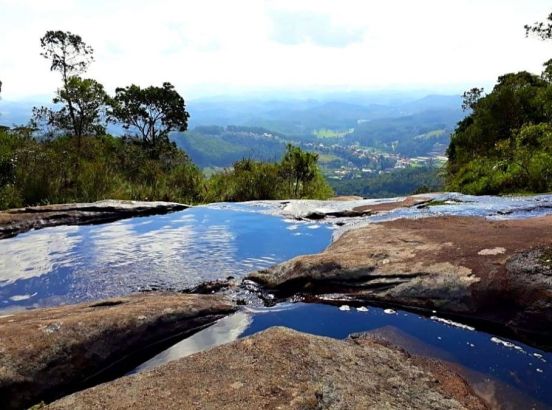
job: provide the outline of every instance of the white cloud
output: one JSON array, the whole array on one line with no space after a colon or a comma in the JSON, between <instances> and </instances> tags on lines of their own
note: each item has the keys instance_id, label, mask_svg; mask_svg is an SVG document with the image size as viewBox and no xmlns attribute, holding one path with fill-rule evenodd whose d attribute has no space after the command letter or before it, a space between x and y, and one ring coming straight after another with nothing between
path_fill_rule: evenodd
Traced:
<instances>
[{"instance_id":1,"label":"white cloud","mask_svg":"<svg viewBox=\"0 0 552 410\"><path fill-rule=\"evenodd\" d=\"M48 63L40 56L39 38L49 29L69 30L79 34L96 49L96 60L88 74L106 85L108 90L131 83L146 85L171 81L186 97L208 93L222 94L230 90L249 90L257 88L330 87L368 88L473 85L485 85L504 72L526 69L537 72L542 62L549 58L552 44L524 38L523 25L546 17L551 10L546 0L448 0L388 0L384 1L364 0L233 0L162 0L154 2L139 0L51 0L0 0L2 19L0 27L0 79L4 82L3 97L7 100L53 93L59 82L58 76L48 71Z\"/></svg>"},{"instance_id":2,"label":"white cloud","mask_svg":"<svg viewBox=\"0 0 552 410\"><path fill-rule=\"evenodd\" d=\"M363 28L353 28L346 25L336 25L332 20L331 15L305 11L297 12L275 10L270 12L272 23L272 39L285 45L295 45L309 43L323 47L332 47L341 48L353 44L362 42L364 33Z\"/></svg>"}]
</instances>

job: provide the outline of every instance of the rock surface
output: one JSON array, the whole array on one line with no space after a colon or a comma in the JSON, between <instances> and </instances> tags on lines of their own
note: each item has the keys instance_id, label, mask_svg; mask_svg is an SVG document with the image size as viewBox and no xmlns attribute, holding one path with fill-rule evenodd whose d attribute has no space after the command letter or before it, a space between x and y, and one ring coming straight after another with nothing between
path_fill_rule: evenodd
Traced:
<instances>
[{"instance_id":1,"label":"rock surface","mask_svg":"<svg viewBox=\"0 0 552 410\"><path fill-rule=\"evenodd\" d=\"M340 218L348 218L366 216L383 212L388 212L397 209L419 206L427 203L440 195L436 194L423 194L397 198L375 199L363 199L359 197L338 197L331 200L293 200L281 202L281 207L277 214L290 218L317 220L329 217Z\"/></svg>"},{"instance_id":2,"label":"rock surface","mask_svg":"<svg viewBox=\"0 0 552 410\"><path fill-rule=\"evenodd\" d=\"M435 362L413 358L404 352L369 339L342 341L304 334L282 328L273 328L256 335L172 362L148 372L122 378L66 397L50 405L47 409L150 409L154 408L173 409L256 409L269 408L292 409L372 409L395 408L444 409L484 409L485 405L459 376Z\"/></svg>"},{"instance_id":3,"label":"rock surface","mask_svg":"<svg viewBox=\"0 0 552 410\"><path fill-rule=\"evenodd\" d=\"M161 350L176 337L183 337L191 334L235 310L232 304L220 296L206 296L165 293L150 293L112 299L100 302L27 311L0 317L0 396L3 400L1 407L17 409L34 404L42 400L52 400L79 389L124 373L151 355Z\"/></svg>"},{"instance_id":4,"label":"rock surface","mask_svg":"<svg viewBox=\"0 0 552 410\"><path fill-rule=\"evenodd\" d=\"M114 200L107 200L91 203L61 204L30 207L0 211L0 239L14 236L32 229L38 229L51 226L89 224L110 222L121 219L138 216L142 216L166 213L186 209L188 205L166 202L149 202Z\"/></svg>"},{"instance_id":5,"label":"rock surface","mask_svg":"<svg viewBox=\"0 0 552 410\"><path fill-rule=\"evenodd\" d=\"M552 344L552 216L524 220L490 221L482 218L464 217L439 217L419 219L402 219L374 224L346 232L321 254L298 257L270 269L250 274L249 278L267 287L281 290L285 293L303 292L316 295L337 292L355 300L432 311L466 319L473 319L514 332L522 339L548 347Z\"/></svg>"}]
</instances>

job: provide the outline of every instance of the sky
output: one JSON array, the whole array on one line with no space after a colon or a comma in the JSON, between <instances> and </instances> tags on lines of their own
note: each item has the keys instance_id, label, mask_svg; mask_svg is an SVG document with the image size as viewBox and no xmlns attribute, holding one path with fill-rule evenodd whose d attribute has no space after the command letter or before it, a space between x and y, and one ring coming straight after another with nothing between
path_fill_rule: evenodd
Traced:
<instances>
[{"instance_id":1,"label":"sky","mask_svg":"<svg viewBox=\"0 0 552 410\"><path fill-rule=\"evenodd\" d=\"M552 57L552 43L525 37L523 25L544 20L552 10L549 0L157 0L0 0L0 79L3 83L2 98L6 100L22 100L52 95L59 84L59 74L49 72L49 64L40 54L39 38L48 30L67 30L80 35L95 51L95 61L85 75L104 84L108 91L133 83L145 86L170 81L185 97L194 98L264 91L321 89L338 90L430 89L436 92L456 92L472 86L490 86L503 73L522 70L540 72L542 63Z\"/></svg>"}]
</instances>

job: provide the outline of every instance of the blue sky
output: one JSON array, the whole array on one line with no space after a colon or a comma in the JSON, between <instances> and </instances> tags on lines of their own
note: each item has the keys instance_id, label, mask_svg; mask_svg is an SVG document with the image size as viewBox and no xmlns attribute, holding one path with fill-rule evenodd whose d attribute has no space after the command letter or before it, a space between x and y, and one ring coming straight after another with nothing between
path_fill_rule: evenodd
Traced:
<instances>
[{"instance_id":1,"label":"blue sky","mask_svg":"<svg viewBox=\"0 0 552 410\"><path fill-rule=\"evenodd\" d=\"M257 0L48 0L0 0L0 80L4 81L3 99L13 100L51 94L58 85L59 78L48 70L48 63L40 56L39 38L49 29L67 30L80 34L96 51L96 60L87 74L102 82L108 90L131 83L146 85L170 81L186 96L195 97L265 90L298 89L407 89L424 88L445 92L458 91L469 86L488 86L502 73L525 69L539 73L542 63L552 56L552 43L525 38L522 25L546 18L552 9L549 1L539 0Z\"/></svg>"}]
</instances>

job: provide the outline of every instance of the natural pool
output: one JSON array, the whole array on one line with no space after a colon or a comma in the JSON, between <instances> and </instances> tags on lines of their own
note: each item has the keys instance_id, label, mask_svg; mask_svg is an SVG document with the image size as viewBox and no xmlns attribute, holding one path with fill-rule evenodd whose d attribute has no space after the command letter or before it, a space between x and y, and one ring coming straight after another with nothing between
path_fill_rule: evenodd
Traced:
<instances>
[{"instance_id":1,"label":"natural pool","mask_svg":"<svg viewBox=\"0 0 552 410\"><path fill-rule=\"evenodd\" d=\"M33 231L0 241L0 308L48 306L116 296L147 289L181 289L195 285L202 281L234 276L238 277L299 255L319 252L327 246L331 238L331 226L314 223L300 223L257 212L249 206L226 208L219 205L215 207L197 207L170 214L128 219L107 224L80 226L62 226Z\"/></svg>"},{"instance_id":2,"label":"natural pool","mask_svg":"<svg viewBox=\"0 0 552 410\"><path fill-rule=\"evenodd\" d=\"M274 216L277 204L258 203L254 204L219 204L194 208L170 214L128 219L101 225L55 227L26 233L0 242L0 310L16 309L93 300L149 289L183 289L203 281L231 276L240 277L251 271L264 268L298 255L319 252L327 246L336 226L328 223L302 222ZM387 314L381 309L370 307L364 312L355 309L341 310L334 306L296 303L278 305L272 308L247 308L184 340L142 365L138 371L278 325L310 333L343 339L353 332L373 331L414 353L435 357L457 364L459 371L477 387L479 392L514 408L552 408L552 353L543 352L518 343L510 344L487 333L455 327L407 312ZM383 216L359 219L354 223L397 217L421 217L436 214L468 214L499 218L535 216L551 212L552 196L533 199L505 199L500 206L485 198L461 204L455 202L434 208L399 210ZM508 214L496 212L506 207Z\"/></svg>"}]
</instances>

